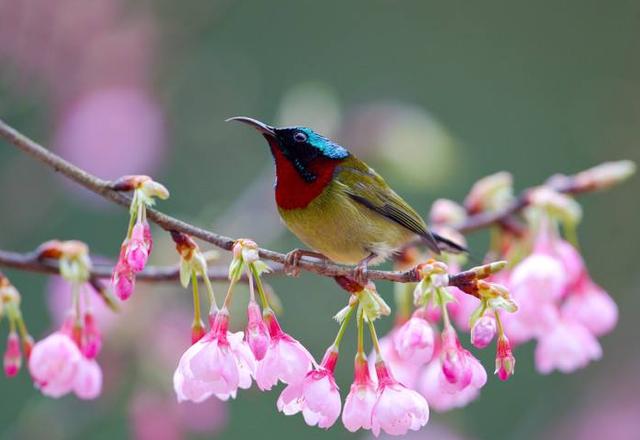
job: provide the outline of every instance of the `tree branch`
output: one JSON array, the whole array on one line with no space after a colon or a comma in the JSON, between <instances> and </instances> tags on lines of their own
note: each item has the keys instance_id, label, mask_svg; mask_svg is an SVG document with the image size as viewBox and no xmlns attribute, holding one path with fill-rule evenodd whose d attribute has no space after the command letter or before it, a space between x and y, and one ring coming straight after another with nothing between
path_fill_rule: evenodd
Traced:
<instances>
[{"instance_id":1,"label":"tree branch","mask_svg":"<svg viewBox=\"0 0 640 440\"><path fill-rule=\"evenodd\" d=\"M59 263L55 260L39 259L35 253L18 253L4 250L0 250L0 266L12 268L20 270L53 275L59 274ZM155 282L171 281L179 279L179 270L178 266L147 266L144 270L136 274L136 279L140 281ZM106 279L112 276L113 267L108 265L95 265L90 272L91 278L99 278ZM228 268L225 266L217 266L209 269L209 278L214 281L228 281Z\"/></svg>"},{"instance_id":2,"label":"tree branch","mask_svg":"<svg viewBox=\"0 0 640 440\"><path fill-rule=\"evenodd\" d=\"M128 207L131 201L130 197L113 189L112 182L101 179L68 162L0 120L0 136L17 148L54 169L79 185L121 206ZM178 231L200 239L228 251L232 249L235 240L185 222L154 209L148 209L148 218L166 231ZM469 216L463 224L458 227L459 231L464 233L471 232L506 220L529 204L528 191L525 191L503 210L495 212L485 212ZM321 275L332 277L354 277L354 268L304 257L299 260L299 268ZM415 270L397 271L368 270L368 278L372 280L385 280L397 282L412 282L418 280ZM575 194L595 189L586 182L581 183L576 179L567 177L554 179L547 184L557 191L565 193ZM175 275L170 268L150 268L139 275L148 279L172 279ZM259 254L261 258L282 264L286 262L286 255L272 250L261 248ZM36 264L32 261L23 266L44 271L52 268ZM110 271L101 268L103 276L110 276Z\"/></svg>"}]
</instances>

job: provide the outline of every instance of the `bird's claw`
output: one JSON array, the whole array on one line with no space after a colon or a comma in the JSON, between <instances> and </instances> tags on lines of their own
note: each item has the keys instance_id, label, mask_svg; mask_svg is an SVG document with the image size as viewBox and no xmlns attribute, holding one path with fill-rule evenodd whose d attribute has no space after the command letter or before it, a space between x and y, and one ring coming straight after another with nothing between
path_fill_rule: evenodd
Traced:
<instances>
[{"instance_id":1,"label":"bird's claw","mask_svg":"<svg viewBox=\"0 0 640 440\"><path fill-rule=\"evenodd\" d=\"M353 275L354 275L354 281L355 281L363 287L367 285L368 281L368 265L364 264L360 264L355 267Z\"/></svg>"},{"instance_id":2,"label":"bird's claw","mask_svg":"<svg viewBox=\"0 0 640 440\"><path fill-rule=\"evenodd\" d=\"M285 275L296 277L300 275L300 269L299 264L300 260L303 255L302 249L295 249L286 254L284 266Z\"/></svg>"}]
</instances>

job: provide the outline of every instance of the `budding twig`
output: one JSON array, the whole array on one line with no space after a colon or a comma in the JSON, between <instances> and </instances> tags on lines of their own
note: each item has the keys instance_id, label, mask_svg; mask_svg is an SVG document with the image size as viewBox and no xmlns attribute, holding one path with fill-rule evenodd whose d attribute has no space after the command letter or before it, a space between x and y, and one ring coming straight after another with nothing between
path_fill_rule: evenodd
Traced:
<instances>
[{"instance_id":1,"label":"budding twig","mask_svg":"<svg viewBox=\"0 0 640 440\"><path fill-rule=\"evenodd\" d=\"M19 149L50 167L81 186L115 203L128 208L132 199L121 192L117 182L112 182L101 179L70 163L21 133L0 119L0 136ZM200 239L228 251L232 250L234 239L193 225L153 209L148 209L148 219L167 231L178 231ZM467 233L509 220L513 215L529 204L527 190L503 209L496 212L486 212L470 215L458 228L459 232ZM332 277L354 277L354 268L302 257L298 265L301 269L321 275ZM589 179L562 176L546 183L558 192L576 194L597 189ZM368 270L368 278L372 280L385 280L397 282L413 282L418 280L415 270L399 271ZM140 279L177 279L176 268L150 268L139 274ZM259 253L261 258L282 264L286 264L286 255L268 249L260 248ZM32 261L21 265L11 266L28 270L50 271L52 269ZM105 276L110 271L104 268ZM151 269L158 270L155 274Z\"/></svg>"}]
</instances>

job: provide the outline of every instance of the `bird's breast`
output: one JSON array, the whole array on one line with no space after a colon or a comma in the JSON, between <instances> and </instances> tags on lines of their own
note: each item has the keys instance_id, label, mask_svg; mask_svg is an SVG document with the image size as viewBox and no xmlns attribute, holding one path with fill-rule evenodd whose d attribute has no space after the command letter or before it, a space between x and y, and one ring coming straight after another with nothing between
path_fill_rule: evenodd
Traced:
<instances>
[{"instance_id":1,"label":"bird's breast","mask_svg":"<svg viewBox=\"0 0 640 440\"><path fill-rule=\"evenodd\" d=\"M278 148L272 146L271 150L275 160L276 166L276 173L275 194L276 202L279 208L288 210L305 208L324 191L331 182L336 166L341 162L338 160L321 157L315 160L308 166L309 173L313 176L313 180L306 180L294 166L282 153Z\"/></svg>"}]
</instances>

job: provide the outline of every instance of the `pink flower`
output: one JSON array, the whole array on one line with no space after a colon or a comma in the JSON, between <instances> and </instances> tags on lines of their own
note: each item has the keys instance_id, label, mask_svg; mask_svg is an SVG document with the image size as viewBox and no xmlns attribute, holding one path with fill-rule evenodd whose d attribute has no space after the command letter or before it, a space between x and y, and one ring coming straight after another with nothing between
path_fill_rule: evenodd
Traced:
<instances>
[{"instance_id":1,"label":"pink flower","mask_svg":"<svg viewBox=\"0 0 640 440\"><path fill-rule=\"evenodd\" d=\"M269 347L270 339L267 326L262 317L262 314L259 306L255 301L251 300L248 305L247 313L248 317L246 332L245 334L247 342L257 361L262 360L265 356Z\"/></svg>"},{"instance_id":2,"label":"pink flower","mask_svg":"<svg viewBox=\"0 0 640 440\"><path fill-rule=\"evenodd\" d=\"M112 277L112 285L117 296L122 300L127 300L132 295L135 285L135 276L133 271L126 262L120 261L116 265Z\"/></svg>"},{"instance_id":3,"label":"pink flower","mask_svg":"<svg viewBox=\"0 0 640 440\"><path fill-rule=\"evenodd\" d=\"M81 353L77 346L67 334L60 332L55 332L46 338L36 343L33 348L29 362L29 369L36 386L45 395L56 398L63 396L74 389L76 376L82 357Z\"/></svg>"},{"instance_id":4,"label":"pink flower","mask_svg":"<svg viewBox=\"0 0 640 440\"><path fill-rule=\"evenodd\" d=\"M598 336L605 334L612 330L616 325L618 317L618 309L616 304L613 300L602 288L592 281L585 271L577 284L569 294L561 309L563 317L571 321L578 322L588 329L593 335Z\"/></svg>"},{"instance_id":5,"label":"pink flower","mask_svg":"<svg viewBox=\"0 0 640 440\"><path fill-rule=\"evenodd\" d=\"M565 293L567 286L567 278L565 268L560 260L546 253L533 253L515 267L510 278L509 286L512 297L518 302L519 310L513 316L520 326L518 335L508 333L510 337L522 342L547 331L554 326L558 318L557 303Z\"/></svg>"},{"instance_id":6,"label":"pink flower","mask_svg":"<svg viewBox=\"0 0 640 440\"><path fill-rule=\"evenodd\" d=\"M349 431L354 432L361 428L366 429L371 429L371 420L373 407L377 399L377 392L374 384L370 377L368 364L365 358L359 355L356 355L354 370L354 381L351 386L350 391L346 398L342 416L342 420L344 425Z\"/></svg>"},{"instance_id":7,"label":"pink flower","mask_svg":"<svg viewBox=\"0 0 640 440\"><path fill-rule=\"evenodd\" d=\"M242 332L234 333L228 332L228 312L220 311L216 316L216 320L212 329L207 335L187 349L181 358L173 377L174 387L179 401L186 401L200 402L213 395L225 401L230 397L234 398L238 388L249 389L255 366L255 361L249 349L242 341L243 337Z\"/></svg>"},{"instance_id":8,"label":"pink flower","mask_svg":"<svg viewBox=\"0 0 640 440\"><path fill-rule=\"evenodd\" d=\"M537 370L541 373L547 374L556 369L564 373L568 373L584 367L592 360L598 360L602 354L601 348L596 338L582 325L573 321L562 319L552 330L540 336L535 352L535 361Z\"/></svg>"},{"instance_id":9,"label":"pink flower","mask_svg":"<svg viewBox=\"0 0 640 440\"><path fill-rule=\"evenodd\" d=\"M84 326L82 346L82 352L85 357L89 359L94 359L99 353L102 347L102 336L96 324L93 314L87 311L84 317Z\"/></svg>"},{"instance_id":10,"label":"pink flower","mask_svg":"<svg viewBox=\"0 0 640 440\"><path fill-rule=\"evenodd\" d=\"M76 396L82 399L94 399L100 395L102 388L102 371L98 363L93 359L81 357L77 369L73 385L73 391L75 392Z\"/></svg>"},{"instance_id":11,"label":"pink flower","mask_svg":"<svg viewBox=\"0 0 640 440\"><path fill-rule=\"evenodd\" d=\"M337 352L332 346L327 352L320 366L308 373L301 383L290 383L282 392L277 403L278 410L287 415L292 415L302 411L305 422L309 425L327 429L333 425L340 414L341 406L340 395L333 374L338 356Z\"/></svg>"},{"instance_id":12,"label":"pink flower","mask_svg":"<svg viewBox=\"0 0 640 440\"><path fill-rule=\"evenodd\" d=\"M573 285L579 281L586 269L583 258L574 246L565 240L558 239L553 242L553 250L554 254L562 263L565 270L568 285Z\"/></svg>"},{"instance_id":13,"label":"pink flower","mask_svg":"<svg viewBox=\"0 0 640 440\"><path fill-rule=\"evenodd\" d=\"M150 252L150 247L146 241L147 237L150 237L150 234L145 234L145 229L149 229L149 225L139 220L133 227L130 240L127 242L125 256L127 265L129 266L134 273L142 271L146 265Z\"/></svg>"},{"instance_id":14,"label":"pink flower","mask_svg":"<svg viewBox=\"0 0 640 440\"><path fill-rule=\"evenodd\" d=\"M431 407L436 410L442 412L457 408L464 407L479 396L480 390L486 382L487 378L486 372L480 363L474 357L471 361L472 372L470 384L466 387L460 390L452 390L445 377L442 370L442 362L439 357L427 365L418 382L418 389L421 393L428 401Z\"/></svg>"},{"instance_id":15,"label":"pink flower","mask_svg":"<svg viewBox=\"0 0 640 440\"><path fill-rule=\"evenodd\" d=\"M399 357L404 360L416 364L422 364L427 362L432 358L434 347L434 334L433 329L427 320L418 311L406 322L395 331L393 337L394 346Z\"/></svg>"},{"instance_id":16,"label":"pink flower","mask_svg":"<svg viewBox=\"0 0 640 440\"><path fill-rule=\"evenodd\" d=\"M418 430L428 422L429 416L429 407L424 397L417 392L406 387L395 380L391 375L383 362L375 364L379 383L378 390L378 398L372 410L371 427L374 435L378 436L382 430L391 435L404 435L410 430Z\"/></svg>"},{"instance_id":17,"label":"pink flower","mask_svg":"<svg viewBox=\"0 0 640 440\"><path fill-rule=\"evenodd\" d=\"M493 339L497 331L495 318L485 315L477 320L471 330L471 343L476 347L481 349L487 347Z\"/></svg>"},{"instance_id":18,"label":"pink flower","mask_svg":"<svg viewBox=\"0 0 640 440\"><path fill-rule=\"evenodd\" d=\"M382 356L386 363L386 367L390 370L391 374L401 383L409 387L413 387L418 377L422 364L417 364L402 358L396 349L394 339L399 327L395 327L390 333L379 339L379 344ZM372 353L369 360L371 367L371 375L375 374L375 353Z\"/></svg>"},{"instance_id":19,"label":"pink flower","mask_svg":"<svg viewBox=\"0 0 640 440\"><path fill-rule=\"evenodd\" d=\"M474 357L470 353L462 348L454 328L450 326L444 329L442 333L442 349L441 353L442 373L451 392L459 391L467 387L471 382L473 371L469 359Z\"/></svg>"},{"instance_id":20,"label":"pink flower","mask_svg":"<svg viewBox=\"0 0 640 440\"><path fill-rule=\"evenodd\" d=\"M504 336L499 338L497 343L496 364L495 374L497 374L500 380L505 381L514 373L515 364L516 360L512 353L512 352L508 337Z\"/></svg>"},{"instance_id":21,"label":"pink flower","mask_svg":"<svg viewBox=\"0 0 640 440\"><path fill-rule=\"evenodd\" d=\"M22 359L20 347L20 342L18 334L14 331L11 331L8 336L6 349L3 358L5 375L8 377L16 376L19 371L22 363Z\"/></svg>"},{"instance_id":22,"label":"pink flower","mask_svg":"<svg viewBox=\"0 0 640 440\"><path fill-rule=\"evenodd\" d=\"M266 321L269 327L270 339L269 347L265 356L258 364L256 372L256 383L261 390L269 390L280 381L289 384L300 384L311 369L313 358L303 345L282 330L274 314L271 311L266 317Z\"/></svg>"}]
</instances>

